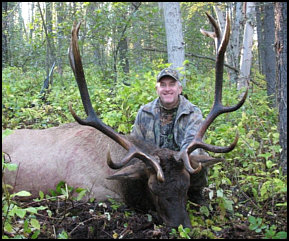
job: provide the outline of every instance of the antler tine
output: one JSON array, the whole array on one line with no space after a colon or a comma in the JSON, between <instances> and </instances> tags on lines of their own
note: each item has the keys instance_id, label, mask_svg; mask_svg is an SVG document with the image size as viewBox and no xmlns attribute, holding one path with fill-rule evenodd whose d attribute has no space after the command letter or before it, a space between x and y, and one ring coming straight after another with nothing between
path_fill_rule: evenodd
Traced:
<instances>
[{"instance_id":1,"label":"antler tine","mask_svg":"<svg viewBox=\"0 0 289 241\"><path fill-rule=\"evenodd\" d=\"M203 35L213 38L215 42L216 53L218 52L218 48L220 44L221 36L221 31L219 27L217 22L216 21L211 15L206 12L205 13L207 16L214 29L214 32L207 31L202 29L200 30Z\"/></svg>"},{"instance_id":2,"label":"antler tine","mask_svg":"<svg viewBox=\"0 0 289 241\"><path fill-rule=\"evenodd\" d=\"M215 80L216 78L215 87L215 98L213 106L210 112L207 117L202 124L195 138L197 140L202 140L203 137L206 131L217 116L221 115L220 114L234 111L238 109L242 106L246 99L248 91L248 88L240 101L236 105L227 107L223 106L222 101L222 94L223 78L224 58L225 52L229 41L230 33L230 21L228 12L226 18L226 25L224 33L222 37L221 34L217 34L219 32L219 28L216 24L216 22L207 12L206 14L214 27L216 32L216 35L220 37L216 42L220 43L215 48L218 49L216 57L216 67ZM218 152L223 152L226 148L224 150L220 147ZM191 148L188 152L192 152ZM209 150L214 149L213 147Z\"/></svg>"},{"instance_id":3,"label":"antler tine","mask_svg":"<svg viewBox=\"0 0 289 241\"><path fill-rule=\"evenodd\" d=\"M206 118L202 123L198 131L193 140L187 147L180 155L185 163L185 165L190 173L195 173L200 170L200 166L195 171L190 164L188 155L198 148L217 153L224 153L229 152L234 149L237 143L238 139L238 133L236 136L234 141L231 145L227 147L223 147L211 145L204 143L202 139L206 131L214 120L218 116L223 113L235 111L241 107L245 101L248 91L248 86L245 93L240 101L234 106L226 107L222 105L222 91L223 77L224 57L227 46L229 41L230 33L230 21L228 12L226 18L226 25L225 30L223 36L217 23L210 14L206 13L209 20L213 26L215 31L213 33L203 30L200 31L205 35L214 38L216 47L216 71L215 76L216 80L215 87L215 98L213 106L210 112Z\"/></svg>"},{"instance_id":4,"label":"antler tine","mask_svg":"<svg viewBox=\"0 0 289 241\"><path fill-rule=\"evenodd\" d=\"M111 159L109 163L116 168L120 168L125 165L135 157L139 158L147 164L152 165L157 173L158 180L162 182L164 181L164 175L162 170L155 157L147 155L140 150L131 142L108 126L103 123L97 116L92 106L86 82L84 73L80 54L78 44L78 34L81 23L74 23L72 30L71 44L69 50L69 56L71 67L74 73L79 89L81 96L82 102L88 117L84 120L77 116L70 104L69 107L70 111L74 118L79 124L91 126L97 129L118 143L129 152L125 157L120 164L116 164L111 161Z\"/></svg>"},{"instance_id":5,"label":"antler tine","mask_svg":"<svg viewBox=\"0 0 289 241\"><path fill-rule=\"evenodd\" d=\"M73 70L81 95L82 100L87 116L88 114L88 119L96 119L96 115L94 111L90 100L88 91L86 83L80 54L79 50L78 41L77 43L79 29L81 24L81 22L79 22L76 26L76 22L74 22L74 23L71 34L72 34L71 39L71 41L69 49L69 58L72 70ZM74 116L76 116L75 112L74 111Z\"/></svg>"}]
</instances>

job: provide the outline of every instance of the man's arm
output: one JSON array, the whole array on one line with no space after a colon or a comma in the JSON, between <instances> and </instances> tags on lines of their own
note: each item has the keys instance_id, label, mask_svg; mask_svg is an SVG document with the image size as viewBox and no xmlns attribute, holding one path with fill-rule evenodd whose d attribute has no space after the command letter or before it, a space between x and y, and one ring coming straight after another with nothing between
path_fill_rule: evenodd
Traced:
<instances>
[{"instance_id":1,"label":"man's arm","mask_svg":"<svg viewBox=\"0 0 289 241\"><path fill-rule=\"evenodd\" d=\"M190 118L189 123L186 128L186 132L182 143L181 150L185 149L192 141L200 127L202 122L204 120L201 112L199 108L196 108L196 111L191 114L189 118ZM190 154L204 155L208 155L203 149L199 149L199 148L194 151Z\"/></svg>"},{"instance_id":2,"label":"man's arm","mask_svg":"<svg viewBox=\"0 0 289 241\"><path fill-rule=\"evenodd\" d=\"M141 138L143 139L144 138L143 134L141 130L141 122L142 108L140 108L137 114L134 124L131 134L131 136L132 136L136 137L140 139Z\"/></svg>"}]
</instances>

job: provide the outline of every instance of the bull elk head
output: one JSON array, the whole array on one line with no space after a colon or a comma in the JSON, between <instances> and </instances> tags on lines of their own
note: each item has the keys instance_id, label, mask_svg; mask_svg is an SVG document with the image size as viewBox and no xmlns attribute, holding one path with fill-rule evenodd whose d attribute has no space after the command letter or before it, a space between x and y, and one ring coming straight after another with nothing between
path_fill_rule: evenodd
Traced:
<instances>
[{"instance_id":1,"label":"bull elk head","mask_svg":"<svg viewBox=\"0 0 289 241\"><path fill-rule=\"evenodd\" d=\"M103 123L97 116L92 106L88 91L78 45L78 35L80 24L74 23L69 51L69 55L70 63L78 85L87 118L84 120L77 116L70 106L69 107L74 118L79 124L94 127L112 139L126 149L127 153L121 161L113 163L108 152L107 164L114 169L121 169L131 164L134 158L138 159L146 166L147 185L151 194L155 207L163 221L168 225L173 226L177 226L180 224L190 227L190 221L186 209L187 194L190 184L190 175L193 175L201 170L202 166L209 166L224 159L192 155L190 155L194 150L198 148L217 153L224 153L233 150L236 145L238 140L238 135L229 147L222 147L210 145L203 142L202 139L207 129L217 116L223 113L234 111L241 107L245 100L247 95L248 89L237 105L230 107L223 106L221 102L222 96L223 69L224 61L224 56L229 39L230 33L230 22L227 14L225 31L223 36L218 25L214 19L208 14L207 15L214 28L215 32L208 32L201 29L202 33L215 39L217 56L216 57L216 70L215 99L214 104L210 112L202 124L195 137L185 150L177 152L166 149L161 149L155 148L150 151L145 151L141 145L136 145L134 141L129 138L118 133L108 126ZM168 171L164 166L168 162L173 164L173 170ZM115 175L109 178L117 178Z\"/></svg>"}]
</instances>

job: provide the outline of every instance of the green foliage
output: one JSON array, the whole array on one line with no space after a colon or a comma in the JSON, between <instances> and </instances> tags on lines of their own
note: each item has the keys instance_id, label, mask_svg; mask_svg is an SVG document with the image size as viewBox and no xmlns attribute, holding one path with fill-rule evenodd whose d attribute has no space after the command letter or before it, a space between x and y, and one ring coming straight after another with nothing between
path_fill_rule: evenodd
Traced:
<instances>
[{"instance_id":1,"label":"green foliage","mask_svg":"<svg viewBox=\"0 0 289 241\"><path fill-rule=\"evenodd\" d=\"M50 190L50 195L46 194L45 198L48 199L55 200L59 199L66 200L70 200L70 201L74 200L79 201L83 199L83 198L86 194L88 190L83 188L78 187L76 188L73 187L68 185L64 181L60 181L56 186L56 189L54 190ZM40 195L40 199L36 199L37 201L39 200L40 201L43 199L44 195L40 190L39 197ZM77 196L74 195L77 194Z\"/></svg>"},{"instance_id":2,"label":"green foliage","mask_svg":"<svg viewBox=\"0 0 289 241\"><path fill-rule=\"evenodd\" d=\"M273 225L268 229L266 229L265 238L266 239L287 239L287 232L281 231L280 232L276 232L276 227L277 226Z\"/></svg>"},{"instance_id":3,"label":"green foliage","mask_svg":"<svg viewBox=\"0 0 289 241\"><path fill-rule=\"evenodd\" d=\"M183 239L190 239L190 234L191 230L188 228L184 228L183 225L179 225L178 229L177 230L173 228L171 231L170 235L175 238L178 237L182 238Z\"/></svg>"},{"instance_id":4,"label":"green foliage","mask_svg":"<svg viewBox=\"0 0 289 241\"><path fill-rule=\"evenodd\" d=\"M249 228L250 230L254 230L255 232L259 233L263 230L261 229L266 229L266 225L262 223L262 218L256 218L253 216L249 216L248 218L249 224L250 222Z\"/></svg>"},{"instance_id":5,"label":"green foliage","mask_svg":"<svg viewBox=\"0 0 289 241\"><path fill-rule=\"evenodd\" d=\"M228 225L232 218L245 222L247 213L258 214L263 210L267 208L271 210L264 214L263 219L263 223L267 223L272 225L270 228L262 229L262 236L269 237L273 232L268 231L273 227L277 227L279 232L284 233L286 215L282 215L282 222L273 217L287 211L287 176L283 176L279 168L278 160L281 148L279 144L279 135L277 125L277 110L270 107L265 90L256 88L249 91L249 95L243 107L238 111L224 115L218 117L206 132L205 139L205 143L221 146L227 146L233 141L237 131L239 135L239 140L236 148L231 152L221 156L227 160L223 163L216 164L209 169L209 197L211 204L208 209L201 207L199 211L203 217L196 217L190 212L190 216L193 227L204 227L205 223ZM185 74L186 78L191 80L184 92L188 96L190 101L200 107L205 118L209 111L213 102L214 85L212 77L207 76L214 76L213 72L204 75L195 71L193 67L186 70ZM223 105L234 105L240 97L241 92L237 92L234 87L227 82L225 77L223 88ZM216 230L209 226L208 231L217 234ZM213 157L222 155L212 153ZM259 229L263 226L256 224ZM214 212L214 217L209 216ZM194 91L195 88L200 91ZM283 226L279 224L283 222Z\"/></svg>"},{"instance_id":6,"label":"green foliage","mask_svg":"<svg viewBox=\"0 0 289 241\"><path fill-rule=\"evenodd\" d=\"M66 231L65 230L61 230L63 231L59 234L58 234L57 238L60 239L68 239L69 237Z\"/></svg>"},{"instance_id":7,"label":"green foliage","mask_svg":"<svg viewBox=\"0 0 289 241\"><path fill-rule=\"evenodd\" d=\"M111 204L112 209L115 211L122 205L124 204L122 203L121 203L111 198L108 198L108 200Z\"/></svg>"},{"instance_id":8,"label":"green foliage","mask_svg":"<svg viewBox=\"0 0 289 241\"><path fill-rule=\"evenodd\" d=\"M273 225L270 227L264 223L262 218L258 217L257 218L253 216L249 216L248 218L249 224L250 222L249 229L255 231L256 233L260 233L263 229L265 232L265 238L268 239L286 239L287 237L287 232L282 231L280 232L276 232L276 227L277 226Z\"/></svg>"},{"instance_id":9,"label":"green foliage","mask_svg":"<svg viewBox=\"0 0 289 241\"><path fill-rule=\"evenodd\" d=\"M36 217L38 211L42 211L47 209L47 207L41 205L37 207L22 207L14 198L27 197L31 196L31 193L24 191L18 191L20 192L10 194L8 190L10 186L2 182L2 190L3 188L2 197L2 238L4 239L8 238L7 233L11 234L15 238L26 238L30 237L34 239L37 238L40 232L41 225L40 224ZM5 163L2 157L2 176L6 168L10 171L16 171L17 167L15 164ZM23 225L17 224L19 225L15 226L15 221L19 219L23 220ZM24 228L22 232L19 232L20 228Z\"/></svg>"}]
</instances>

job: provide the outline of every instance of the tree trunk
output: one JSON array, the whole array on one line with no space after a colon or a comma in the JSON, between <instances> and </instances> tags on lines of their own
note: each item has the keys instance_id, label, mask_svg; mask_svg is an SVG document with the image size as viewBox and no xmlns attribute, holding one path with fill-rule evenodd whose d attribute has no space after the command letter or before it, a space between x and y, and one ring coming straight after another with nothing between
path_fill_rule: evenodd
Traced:
<instances>
[{"instance_id":1,"label":"tree trunk","mask_svg":"<svg viewBox=\"0 0 289 241\"><path fill-rule=\"evenodd\" d=\"M31 20L31 24L33 27L34 23L34 2L32 2L31 9L31 18L30 22ZM33 44L33 36L34 28L30 28L29 33L29 39L32 46Z\"/></svg>"},{"instance_id":2,"label":"tree trunk","mask_svg":"<svg viewBox=\"0 0 289 241\"><path fill-rule=\"evenodd\" d=\"M63 22L63 16L64 6L63 2L56 2L57 20L57 29L58 27L57 36L58 54L57 61L58 73L59 73L61 77L60 79L63 87L63 82L62 77L63 73L63 69L62 64L63 66L62 60L61 51L63 47L63 41L64 37L62 24Z\"/></svg>"},{"instance_id":3,"label":"tree trunk","mask_svg":"<svg viewBox=\"0 0 289 241\"><path fill-rule=\"evenodd\" d=\"M280 165L284 174L288 173L287 172L287 2L275 2L275 41L276 61L277 65L276 66L276 72L277 92L278 94L277 101L279 113L279 124L280 140L280 144L282 149L280 159Z\"/></svg>"},{"instance_id":4,"label":"tree trunk","mask_svg":"<svg viewBox=\"0 0 289 241\"><path fill-rule=\"evenodd\" d=\"M101 41L93 41L91 43L93 47L93 57L94 55L93 61L92 59L94 65L98 66L99 68L104 70L106 65L106 57L104 51L105 51L105 47L99 42ZM88 9L87 10L88 14L91 15L98 11L102 8L102 3L100 2L94 2L90 4ZM98 24L97 21L98 19L91 18L89 22L88 21L88 25L96 26ZM98 30L98 28L93 28L91 31L91 35L93 36L97 36L99 35Z\"/></svg>"},{"instance_id":5,"label":"tree trunk","mask_svg":"<svg viewBox=\"0 0 289 241\"><path fill-rule=\"evenodd\" d=\"M132 31L136 32L134 33L140 33L136 36L136 40L134 41L132 41L133 47L133 53L135 64L135 68L137 69L141 69L142 66L141 65L143 61L142 50L142 46L141 41L142 37L141 35L143 27L138 21L133 21L132 24ZM138 6L142 3L140 2L131 2L131 10L132 12L135 8L135 6Z\"/></svg>"},{"instance_id":6,"label":"tree trunk","mask_svg":"<svg viewBox=\"0 0 289 241\"><path fill-rule=\"evenodd\" d=\"M25 25L24 20L22 14L22 9L19 3L18 8L18 21L20 25L20 40L21 42L28 41L28 36Z\"/></svg>"},{"instance_id":7,"label":"tree trunk","mask_svg":"<svg viewBox=\"0 0 289 241\"><path fill-rule=\"evenodd\" d=\"M264 24L263 17L262 12L263 14L264 6L263 8L264 3L259 2L257 3L256 4L256 20L257 30L258 48L258 53L259 71L260 73L265 74L265 63L264 42L264 30L263 26Z\"/></svg>"},{"instance_id":8,"label":"tree trunk","mask_svg":"<svg viewBox=\"0 0 289 241\"><path fill-rule=\"evenodd\" d=\"M270 106L276 106L276 102L275 100L276 96L275 91L275 84L276 62L274 48L274 31L275 27L274 20L274 8L273 3L267 2L264 9L265 10L264 21L264 50L265 68L264 70L266 78L267 88L267 95L269 96Z\"/></svg>"},{"instance_id":9,"label":"tree trunk","mask_svg":"<svg viewBox=\"0 0 289 241\"><path fill-rule=\"evenodd\" d=\"M118 58L119 57L120 64L124 72L125 73L129 73L129 68L128 51L128 47L127 28L131 26L131 22L134 14L138 9L140 7L140 3L135 5L134 6L134 7L129 9L132 11L123 15L123 22L125 23L123 28L119 27L116 31L120 37L115 51L114 52L114 68L116 74L117 72L117 68L116 66ZM115 76L116 76L117 79L117 73Z\"/></svg>"},{"instance_id":10,"label":"tree trunk","mask_svg":"<svg viewBox=\"0 0 289 241\"><path fill-rule=\"evenodd\" d=\"M46 55L46 69L47 77L44 82L43 88L48 89L49 92L49 85L52 86L53 82L53 71L55 60L56 59L54 53L55 53L54 48L53 40L52 33L52 10L51 12L52 7L51 6L52 2L45 2L46 14L46 21L45 21L39 2L37 2L39 10L42 20L47 42L46 49L47 50ZM51 73L50 74L50 69L52 69ZM48 83L45 82L48 81ZM45 100L45 95L44 98Z\"/></svg>"},{"instance_id":11,"label":"tree trunk","mask_svg":"<svg viewBox=\"0 0 289 241\"><path fill-rule=\"evenodd\" d=\"M45 10L46 16L46 23L45 21L46 29L47 44L46 47L46 69L47 77L49 74L49 70L52 64L52 60L53 61L51 57L52 56L52 52L51 37L50 37L52 33L52 21L51 2L47 2L46 1L45 6L46 12ZM53 82L53 79L54 78L50 79L50 84L52 79Z\"/></svg>"},{"instance_id":12,"label":"tree trunk","mask_svg":"<svg viewBox=\"0 0 289 241\"><path fill-rule=\"evenodd\" d=\"M239 65L240 47L240 40L241 40L240 36L243 32L243 23L242 4L244 4L240 2L236 2L229 8L231 8L233 13L234 13L234 20L231 16L231 35L229 44L227 48L226 55L226 62L230 64L230 66L231 66L238 70L239 69ZM216 13L218 22L221 27L222 32L224 32L226 20L225 22L225 15L217 6L213 6ZM227 69L228 72L230 77L230 81L233 83L237 83L238 75L238 71L236 71L232 69Z\"/></svg>"},{"instance_id":13,"label":"tree trunk","mask_svg":"<svg viewBox=\"0 0 289 241\"><path fill-rule=\"evenodd\" d=\"M128 48L127 37L121 38L118 44L119 46L119 52L120 66L121 66L124 73L129 73L129 63L127 55L128 51Z\"/></svg>"},{"instance_id":14,"label":"tree trunk","mask_svg":"<svg viewBox=\"0 0 289 241\"><path fill-rule=\"evenodd\" d=\"M243 44L243 49L240 61L240 78L238 79L237 88L239 90L243 87L245 87L249 81L250 77L250 73L252 57L253 36L254 31L255 3L253 2L246 2L246 23L244 31Z\"/></svg>"},{"instance_id":15,"label":"tree trunk","mask_svg":"<svg viewBox=\"0 0 289 241\"><path fill-rule=\"evenodd\" d=\"M163 2L163 8L165 24L166 33L167 41L168 63L171 63L171 67L174 68L179 68L184 67L183 64L185 58L184 41L183 36L181 19L180 4L179 2ZM184 86L186 85L186 81L185 78L182 82Z\"/></svg>"},{"instance_id":16,"label":"tree trunk","mask_svg":"<svg viewBox=\"0 0 289 241\"><path fill-rule=\"evenodd\" d=\"M8 32L7 15L8 6L7 2L2 2L2 69L8 65L8 38L7 34Z\"/></svg>"}]
</instances>

